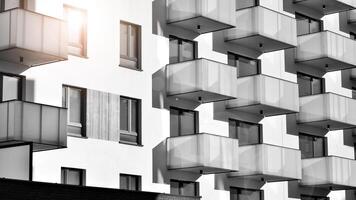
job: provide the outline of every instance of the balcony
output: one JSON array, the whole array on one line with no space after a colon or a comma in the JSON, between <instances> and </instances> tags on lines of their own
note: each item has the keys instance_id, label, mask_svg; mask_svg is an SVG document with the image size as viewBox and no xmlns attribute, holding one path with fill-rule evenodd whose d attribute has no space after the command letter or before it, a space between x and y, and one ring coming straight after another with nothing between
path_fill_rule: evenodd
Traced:
<instances>
[{"instance_id":1,"label":"balcony","mask_svg":"<svg viewBox=\"0 0 356 200\"><path fill-rule=\"evenodd\" d=\"M239 146L239 172L234 172L229 174L230 177L246 177L262 179L266 181L283 181L296 180L301 179L301 154L300 150L282 147L266 144L259 144L255 145Z\"/></svg>"},{"instance_id":2,"label":"balcony","mask_svg":"<svg viewBox=\"0 0 356 200\"><path fill-rule=\"evenodd\" d=\"M332 71L336 71L350 68L354 68L356 64L356 57L354 56L356 52L356 41L344 36L328 31L321 32L299 36L298 37L298 44L296 52L296 62L308 65L317 69L328 72Z\"/></svg>"},{"instance_id":3,"label":"balcony","mask_svg":"<svg viewBox=\"0 0 356 200\"><path fill-rule=\"evenodd\" d=\"M38 151L47 150L65 147L67 140L67 110L63 108L27 102L21 101L9 101L0 103L0 142L4 143L33 142L33 150Z\"/></svg>"},{"instance_id":4,"label":"balcony","mask_svg":"<svg viewBox=\"0 0 356 200\"><path fill-rule=\"evenodd\" d=\"M352 9L356 7L356 1L352 0L294 0L294 3L301 6L309 8L325 15L336 13Z\"/></svg>"},{"instance_id":5,"label":"balcony","mask_svg":"<svg viewBox=\"0 0 356 200\"><path fill-rule=\"evenodd\" d=\"M303 185L317 187L325 187L330 188L334 190L340 190L351 189L356 187L356 161L350 159L332 156L315 158L305 159L302 160L302 177L301 184Z\"/></svg>"},{"instance_id":6,"label":"balcony","mask_svg":"<svg viewBox=\"0 0 356 200\"><path fill-rule=\"evenodd\" d=\"M174 64L170 64L166 66L166 73L167 95L168 96L204 103L232 99L236 98L236 67L205 59L196 59L198 60L187 61Z\"/></svg>"},{"instance_id":7,"label":"balcony","mask_svg":"<svg viewBox=\"0 0 356 200\"><path fill-rule=\"evenodd\" d=\"M238 45L242 46L261 52L268 52L280 50L297 46L297 39L296 22L295 18L285 15L263 7L258 6L256 7L252 7L239 10L236 11L236 28L225 30L224 33L225 41Z\"/></svg>"},{"instance_id":8,"label":"balcony","mask_svg":"<svg viewBox=\"0 0 356 200\"><path fill-rule=\"evenodd\" d=\"M356 9L348 11L347 12L348 23L355 25L356 25Z\"/></svg>"},{"instance_id":9,"label":"balcony","mask_svg":"<svg viewBox=\"0 0 356 200\"><path fill-rule=\"evenodd\" d=\"M223 0L225 1L217 0L166 0L167 12L167 23L170 24L181 27L185 29L191 30L199 34L205 33L212 32L233 27L235 26L235 21L234 14L236 6L235 4L235 0Z\"/></svg>"},{"instance_id":10,"label":"balcony","mask_svg":"<svg viewBox=\"0 0 356 200\"><path fill-rule=\"evenodd\" d=\"M237 139L203 133L204 134L198 134L182 136L167 138L167 168L171 170L180 170L203 174L207 174L216 173L236 171L238 170L238 151L239 145Z\"/></svg>"},{"instance_id":11,"label":"balcony","mask_svg":"<svg viewBox=\"0 0 356 200\"><path fill-rule=\"evenodd\" d=\"M300 112L296 115L298 115L298 123L327 129L332 130L337 130L350 128L354 128L356 125L356 114L355 116L356 108L356 100L343 96L331 93L327 93L321 94L301 97L299 98L300 106Z\"/></svg>"},{"instance_id":12,"label":"balcony","mask_svg":"<svg viewBox=\"0 0 356 200\"><path fill-rule=\"evenodd\" d=\"M280 115L290 113L294 113L299 111L299 100L298 102L299 95L298 88L298 84L284 80L260 74L258 75L249 76L237 78L237 99L227 101L226 108L233 111L239 111L267 116Z\"/></svg>"},{"instance_id":13,"label":"balcony","mask_svg":"<svg viewBox=\"0 0 356 200\"><path fill-rule=\"evenodd\" d=\"M67 59L66 23L61 20L25 10L19 9L13 9L11 10L0 13L0 24L1 28L0 33L0 60L8 62L20 64L29 67L65 60Z\"/></svg>"}]
</instances>

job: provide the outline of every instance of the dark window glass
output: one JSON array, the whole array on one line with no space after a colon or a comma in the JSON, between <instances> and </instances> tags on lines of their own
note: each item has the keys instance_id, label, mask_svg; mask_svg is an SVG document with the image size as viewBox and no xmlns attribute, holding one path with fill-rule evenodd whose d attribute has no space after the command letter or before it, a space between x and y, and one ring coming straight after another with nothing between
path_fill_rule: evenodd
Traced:
<instances>
[{"instance_id":1,"label":"dark window glass","mask_svg":"<svg viewBox=\"0 0 356 200\"><path fill-rule=\"evenodd\" d=\"M240 77L244 76L255 75L260 73L260 67L259 60L257 59L248 58L243 56L238 55L231 53L229 53L228 56L228 64L237 67L237 76Z\"/></svg>"},{"instance_id":2,"label":"dark window glass","mask_svg":"<svg viewBox=\"0 0 356 200\"><path fill-rule=\"evenodd\" d=\"M326 138L322 137L313 136L300 133L299 136L299 144L301 152L301 155L302 159L307 158L321 157L326 156L326 150L325 152L326 144Z\"/></svg>"},{"instance_id":3,"label":"dark window glass","mask_svg":"<svg viewBox=\"0 0 356 200\"><path fill-rule=\"evenodd\" d=\"M22 87L22 78L18 76L14 75L4 75L0 73L0 80L1 80L0 84L1 90L2 92L0 96L1 97L0 101L19 100L21 99Z\"/></svg>"},{"instance_id":4,"label":"dark window glass","mask_svg":"<svg viewBox=\"0 0 356 200\"><path fill-rule=\"evenodd\" d=\"M183 39L172 36L170 38L170 51L169 49L170 57L170 63L174 63L186 61L195 59L196 57L195 53L196 49L196 43L193 41Z\"/></svg>"},{"instance_id":5,"label":"dark window glass","mask_svg":"<svg viewBox=\"0 0 356 200\"><path fill-rule=\"evenodd\" d=\"M171 108L170 113L170 124L171 136L178 136L196 134L197 132L196 121L197 123L197 112L175 108Z\"/></svg>"},{"instance_id":6,"label":"dark window glass","mask_svg":"<svg viewBox=\"0 0 356 200\"><path fill-rule=\"evenodd\" d=\"M230 200L262 200L263 198L263 192L260 190L247 189L237 188L231 188L230 191Z\"/></svg>"},{"instance_id":7,"label":"dark window glass","mask_svg":"<svg viewBox=\"0 0 356 200\"><path fill-rule=\"evenodd\" d=\"M261 143L261 132L262 128L260 124L256 124L252 123L239 121L235 120L229 120L229 134L231 138L235 138L239 139L239 145L244 145L257 144Z\"/></svg>"},{"instance_id":8,"label":"dark window glass","mask_svg":"<svg viewBox=\"0 0 356 200\"><path fill-rule=\"evenodd\" d=\"M135 144L140 144L140 123L141 119L140 108L140 100L124 97L120 97L120 131L121 129L120 136L120 141Z\"/></svg>"},{"instance_id":9,"label":"dark window glass","mask_svg":"<svg viewBox=\"0 0 356 200\"><path fill-rule=\"evenodd\" d=\"M299 93L300 96L304 96L317 94L321 94L323 91L323 79L321 78L314 77L303 74L298 73L298 77Z\"/></svg>"},{"instance_id":10,"label":"dark window glass","mask_svg":"<svg viewBox=\"0 0 356 200\"><path fill-rule=\"evenodd\" d=\"M355 99L356 99L356 88L352 88L352 98Z\"/></svg>"},{"instance_id":11,"label":"dark window glass","mask_svg":"<svg viewBox=\"0 0 356 200\"><path fill-rule=\"evenodd\" d=\"M354 32L350 32L350 38L354 40L356 40L356 34Z\"/></svg>"},{"instance_id":12,"label":"dark window glass","mask_svg":"<svg viewBox=\"0 0 356 200\"><path fill-rule=\"evenodd\" d=\"M199 184L196 182L181 181L175 180L171 180L170 184L171 190L171 194L177 195L188 196L199 196Z\"/></svg>"},{"instance_id":13,"label":"dark window glass","mask_svg":"<svg viewBox=\"0 0 356 200\"><path fill-rule=\"evenodd\" d=\"M61 171L61 183L64 184L73 185L77 185L84 186L85 184L85 170L81 169L66 168L62 168Z\"/></svg>"},{"instance_id":14,"label":"dark window glass","mask_svg":"<svg viewBox=\"0 0 356 200\"><path fill-rule=\"evenodd\" d=\"M314 33L322 31L322 21L320 20L313 19L306 16L300 14L296 14L297 26L297 35L301 35Z\"/></svg>"},{"instance_id":15,"label":"dark window glass","mask_svg":"<svg viewBox=\"0 0 356 200\"><path fill-rule=\"evenodd\" d=\"M120 174L120 189L131 190L136 191L140 191L141 189L141 176L133 175L124 174Z\"/></svg>"},{"instance_id":16,"label":"dark window glass","mask_svg":"<svg viewBox=\"0 0 356 200\"><path fill-rule=\"evenodd\" d=\"M140 58L141 38L140 40L141 34L141 28L140 26L125 22L121 21L120 24L120 65L126 67L136 69L140 69Z\"/></svg>"},{"instance_id":17,"label":"dark window glass","mask_svg":"<svg viewBox=\"0 0 356 200\"><path fill-rule=\"evenodd\" d=\"M85 93L84 89L66 86L63 86L62 93L62 103L64 107L67 107L68 111L67 110L68 116L67 118L68 122L68 133L72 135L80 136L84 136L83 129L85 125L84 119L85 111L85 103L84 105L85 97Z\"/></svg>"},{"instance_id":18,"label":"dark window glass","mask_svg":"<svg viewBox=\"0 0 356 200\"><path fill-rule=\"evenodd\" d=\"M255 6L258 6L258 0L236 0L236 10L247 8Z\"/></svg>"}]
</instances>

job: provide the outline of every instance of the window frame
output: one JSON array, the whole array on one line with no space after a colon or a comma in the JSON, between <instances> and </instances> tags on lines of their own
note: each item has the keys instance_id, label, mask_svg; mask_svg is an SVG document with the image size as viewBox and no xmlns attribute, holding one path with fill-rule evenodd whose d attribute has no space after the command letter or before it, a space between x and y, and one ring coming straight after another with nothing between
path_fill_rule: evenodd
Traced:
<instances>
[{"instance_id":1,"label":"window frame","mask_svg":"<svg viewBox=\"0 0 356 200\"><path fill-rule=\"evenodd\" d=\"M122 67L134 70L142 71L142 29L141 25L135 24L127 21L121 20L120 19L119 33L120 33L119 37L120 41L120 47L119 45L120 51L120 62L119 66ZM130 57L130 55L124 55L122 54L121 49L121 36L122 38L121 31L121 24L124 24L128 26L128 35L127 33L128 38L126 38L127 42L127 50L128 54L130 54L131 41L133 40L130 33L133 25L134 26L137 28L137 58L133 57ZM136 67L132 67L124 64L121 60L122 59L129 61L136 62Z\"/></svg>"},{"instance_id":2,"label":"window frame","mask_svg":"<svg viewBox=\"0 0 356 200\"><path fill-rule=\"evenodd\" d=\"M185 109L172 106L171 106L169 110L170 112L170 118L171 116L171 110L175 110L179 112L179 116L181 116L181 113L185 112L192 113L194 116L194 133L189 135L192 135L199 134L199 113L198 111ZM182 122L181 121L181 117L179 117L178 120L178 132L177 130L178 135L172 135L172 130L171 132L172 127L170 123L170 137L184 136L186 135L182 135L181 126Z\"/></svg>"},{"instance_id":3,"label":"window frame","mask_svg":"<svg viewBox=\"0 0 356 200\"><path fill-rule=\"evenodd\" d=\"M231 52L227 52L228 64L228 65L235 66L237 69L237 62L238 58L243 58L247 60L255 61L257 65L257 72L256 74L246 75L237 75L237 77L245 77L249 76L258 75L262 73L261 66L261 59L258 59L242 55ZM239 69L236 70L239 71ZM233 60L232 58L233 56Z\"/></svg>"},{"instance_id":4,"label":"window frame","mask_svg":"<svg viewBox=\"0 0 356 200\"><path fill-rule=\"evenodd\" d=\"M176 35L169 35L169 42L170 44L171 40L177 40L178 42L178 60L177 62L173 62L169 61L169 64L173 64L182 62L196 60L198 57L198 42L196 41L183 38L175 36ZM191 43L193 46L193 59L183 61L181 59L180 61L181 55L182 41L183 42ZM169 56L170 58L171 49L169 49Z\"/></svg>"},{"instance_id":5,"label":"window frame","mask_svg":"<svg viewBox=\"0 0 356 200\"><path fill-rule=\"evenodd\" d=\"M68 41L67 48L68 46L68 54L74 56L78 57L87 58L87 49L88 27L87 29L88 23L88 13L86 9L75 7L71 5L65 4L63 6L63 14L65 19L67 19L67 10L73 10L79 12L83 14L84 21L82 25L82 28L81 37L83 41L81 42L84 44L75 44ZM81 49L82 54L77 54L70 51L69 52L69 47L71 47ZM68 35L69 33L69 28L68 30Z\"/></svg>"},{"instance_id":6,"label":"window frame","mask_svg":"<svg viewBox=\"0 0 356 200\"><path fill-rule=\"evenodd\" d=\"M79 168L65 167L61 167L61 184L70 185L70 184L65 183L66 179L66 175L68 170L77 171L79 172L80 178L79 176L80 182L80 184L76 186L86 186L86 170L84 169Z\"/></svg>"},{"instance_id":7,"label":"window frame","mask_svg":"<svg viewBox=\"0 0 356 200\"><path fill-rule=\"evenodd\" d=\"M119 189L133 191L142 191L142 176L138 175L129 174L121 173L119 175ZM128 179L128 184L130 187L132 179L130 178L135 178L136 180L137 186L136 184L136 189L134 190L129 189L121 188L121 177L129 178Z\"/></svg>"},{"instance_id":8,"label":"window frame","mask_svg":"<svg viewBox=\"0 0 356 200\"><path fill-rule=\"evenodd\" d=\"M300 86L298 82L298 78L299 80L300 76L307 77L311 80L309 80L311 90L311 94L303 95L301 95L300 91L299 93L299 97L308 96L314 95L321 94L325 93L325 78L318 77L304 73L300 72L297 72L297 77L298 89L299 91ZM314 91L312 85L312 80L315 79L320 80L321 84L321 93L316 93L318 94L314 93Z\"/></svg>"},{"instance_id":9,"label":"window frame","mask_svg":"<svg viewBox=\"0 0 356 200\"><path fill-rule=\"evenodd\" d=\"M87 137L86 132L86 121L87 123L86 115L87 109L86 111L87 103L87 90L84 88L63 84L62 87L62 98L63 100L63 95L65 95L65 105L63 101L62 104L62 106L66 108L67 108L67 126L73 126L79 128L81 128L81 132L80 136L79 134L71 133L67 131L67 135L69 136L76 137L81 137L85 138ZM70 116L69 118L70 112L69 105L70 101L70 97L68 88L76 89L81 91L81 96L80 98L81 102L80 111L81 122L80 124L76 123L70 122ZM63 94L63 89L65 89L65 94Z\"/></svg>"},{"instance_id":10,"label":"window frame","mask_svg":"<svg viewBox=\"0 0 356 200\"><path fill-rule=\"evenodd\" d=\"M295 17L296 21L298 21L298 17L301 17L307 19L308 21L309 26L308 27L308 33L306 33L298 35L298 22L297 25L297 36L300 36L310 34L321 32L325 31L324 30L324 24L323 20L311 17L307 15L297 12L295 12ZM312 21L318 22L319 23L319 27L320 31L311 33L310 29L310 25Z\"/></svg>"},{"instance_id":11,"label":"window frame","mask_svg":"<svg viewBox=\"0 0 356 200\"><path fill-rule=\"evenodd\" d=\"M303 154L302 149L300 147L300 136L304 136L312 138L313 141L312 146L312 150L313 156L311 157L305 157L301 159L317 158L326 157L328 154L328 142L327 137L318 136L314 135L306 134L308 133L299 132L299 137L298 135L299 143L299 148L301 152L301 157ZM323 155L319 156L315 156L315 149L314 142L316 138L321 138L323 141Z\"/></svg>"},{"instance_id":12,"label":"window frame","mask_svg":"<svg viewBox=\"0 0 356 200\"><path fill-rule=\"evenodd\" d=\"M254 145L263 144L263 125L259 123L256 123L244 121L230 118L229 121L229 125L230 127L230 123L233 122L235 126L235 130L237 134L237 136L238 138L238 130L237 132L238 124L243 123L251 125L257 125L258 129L258 143L245 144L241 145L239 142L239 146L243 146ZM233 136L229 129L229 137L232 138L233 138Z\"/></svg>"},{"instance_id":13,"label":"window frame","mask_svg":"<svg viewBox=\"0 0 356 200\"><path fill-rule=\"evenodd\" d=\"M194 184L195 195L191 197L200 197L200 183L198 182L193 181L189 181L174 179L170 179L170 194L175 195L181 196L183 195L182 192L182 185L185 184ZM172 189L172 182L174 182L178 183L178 193L180 194L173 194Z\"/></svg>"},{"instance_id":14,"label":"window frame","mask_svg":"<svg viewBox=\"0 0 356 200\"><path fill-rule=\"evenodd\" d=\"M230 194L230 200L234 200L232 198L232 190L233 190L242 191L240 190L250 191L259 192L260 196L260 200L264 200L264 190L256 189L247 188L235 187L230 187L230 192L229 190Z\"/></svg>"},{"instance_id":15,"label":"window frame","mask_svg":"<svg viewBox=\"0 0 356 200\"><path fill-rule=\"evenodd\" d=\"M3 102L3 93L4 89L3 82L3 77L5 76L10 77L14 77L18 78L19 82L17 90L18 90L17 95L17 99L14 100L24 101L26 98L26 77L22 75L8 73L4 72L0 72L0 102Z\"/></svg>"},{"instance_id":16,"label":"window frame","mask_svg":"<svg viewBox=\"0 0 356 200\"><path fill-rule=\"evenodd\" d=\"M138 99L125 96L120 96L120 114L121 112L121 100L123 99L128 100L128 106L127 125L129 130L128 131L124 130L121 129L121 113L120 116L120 131L119 142L125 144L135 145L138 146L142 146L142 128L141 130L142 122L142 103L141 99ZM137 102L136 115L136 119L137 133L131 130L132 120L131 114L132 108L132 101L136 101ZM122 140L121 139L121 134L138 137L137 138L137 142L136 143L128 141Z\"/></svg>"}]
</instances>

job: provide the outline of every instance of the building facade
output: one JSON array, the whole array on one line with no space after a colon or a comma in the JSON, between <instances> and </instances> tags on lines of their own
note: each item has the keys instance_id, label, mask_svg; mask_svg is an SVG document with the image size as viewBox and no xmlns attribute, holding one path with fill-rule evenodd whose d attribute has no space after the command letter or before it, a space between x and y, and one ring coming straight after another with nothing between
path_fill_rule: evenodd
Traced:
<instances>
[{"instance_id":1,"label":"building facade","mask_svg":"<svg viewBox=\"0 0 356 200\"><path fill-rule=\"evenodd\" d=\"M354 129L356 125L356 38L356 0L103 0L0 0L0 177L28 181L99 187L115 196L113 189L119 189L171 194L161 199L282 200L290 199L313 200L356 200L356 170Z\"/></svg>"}]
</instances>

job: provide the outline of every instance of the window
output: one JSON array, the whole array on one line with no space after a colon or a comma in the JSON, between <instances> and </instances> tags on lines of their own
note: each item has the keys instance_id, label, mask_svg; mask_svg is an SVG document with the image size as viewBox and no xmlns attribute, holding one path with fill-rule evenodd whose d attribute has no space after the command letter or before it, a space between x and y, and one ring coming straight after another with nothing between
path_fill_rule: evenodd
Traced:
<instances>
[{"instance_id":1,"label":"window","mask_svg":"<svg viewBox=\"0 0 356 200\"><path fill-rule=\"evenodd\" d=\"M140 26L125 22L121 21L120 24L120 66L126 67L134 69L140 69L141 45L141 30Z\"/></svg>"},{"instance_id":2,"label":"window","mask_svg":"<svg viewBox=\"0 0 356 200\"><path fill-rule=\"evenodd\" d=\"M258 6L259 4L259 0L236 0L236 10L244 9L247 8L255 6Z\"/></svg>"},{"instance_id":3,"label":"window","mask_svg":"<svg viewBox=\"0 0 356 200\"><path fill-rule=\"evenodd\" d=\"M350 38L354 40L356 40L356 33L352 32L350 32Z\"/></svg>"},{"instance_id":4,"label":"window","mask_svg":"<svg viewBox=\"0 0 356 200\"><path fill-rule=\"evenodd\" d=\"M8 74L0 72L0 101L19 100L23 100L24 98L25 78L24 76Z\"/></svg>"},{"instance_id":5,"label":"window","mask_svg":"<svg viewBox=\"0 0 356 200\"><path fill-rule=\"evenodd\" d=\"M133 175L124 174L120 174L120 189L131 190L136 191L140 191L141 189L141 176Z\"/></svg>"},{"instance_id":6,"label":"window","mask_svg":"<svg viewBox=\"0 0 356 200\"><path fill-rule=\"evenodd\" d=\"M324 79L322 78L314 77L304 74L298 73L297 76L298 80L297 80L299 87L299 95L302 96L312 95L316 94L320 94L324 92Z\"/></svg>"},{"instance_id":7,"label":"window","mask_svg":"<svg viewBox=\"0 0 356 200\"><path fill-rule=\"evenodd\" d=\"M198 133L198 125L197 127L198 121L198 112L176 108L171 108L170 111L170 128L171 136L178 136L189 135Z\"/></svg>"},{"instance_id":8,"label":"window","mask_svg":"<svg viewBox=\"0 0 356 200\"><path fill-rule=\"evenodd\" d=\"M62 89L62 106L67 108L68 110L67 109L68 117L67 115L68 124L67 128L68 130L68 134L74 136L85 136L85 128L86 108L85 110L86 104L86 93L85 89L75 87L67 86L63 86Z\"/></svg>"},{"instance_id":9,"label":"window","mask_svg":"<svg viewBox=\"0 0 356 200\"><path fill-rule=\"evenodd\" d=\"M246 122L235 120L229 120L229 134L231 138L234 138L239 139L239 144L240 146L245 145L258 144L262 143L261 133L262 131L262 125L253 123Z\"/></svg>"},{"instance_id":10,"label":"window","mask_svg":"<svg viewBox=\"0 0 356 200\"><path fill-rule=\"evenodd\" d=\"M260 60L246 57L231 53L228 53L228 64L237 67L237 75L238 77L247 76L253 75L260 74Z\"/></svg>"},{"instance_id":11,"label":"window","mask_svg":"<svg viewBox=\"0 0 356 200\"><path fill-rule=\"evenodd\" d=\"M61 183L64 184L73 185L84 186L85 184L85 170L83 169L67 168L63 168L62 166L61 171Z\"/></svg>"},{"instance_id":12,"label":"window","mask_svg":"<svg viewBox=\"0 0 356 200\"><path fill-rule=\"evenodd\" d=\"M184 61L193 60L197 57L196 54L197 49L195 48L197 47L196 42L179 38L174 36L170 36L170 40L169 46L170 44L169 54L170 52L169 62L172 63L182 62Z\"/></svg>"},{"instance_id":13,"label":"window","mask_svg":"<svg viewBox=\"0 0 356 200\"><path fill-rule=\"evenodd\" d=\"M126 97L120 97L120 142L122 142L136 145L141 144L140 132L142 131L140 129L141 125L141 101L137 99L134 99Z\"/></svg>"},{"instance_id":14,"label":"window","mask_svg":"<svg viewBox=\"0 0 356 200\"><path fill-rule=\"evenodd\" d=\"M314 19L304 15L296 13L297 27L297 34L298 36L301 35L314 33L319 32L323 30L323 24L322 20L320 20Z\"/></svg>"},{"instance_id":15,"label":"window","mask_svg":"<svg viewBox=\"0 0 356 200\"><path fill-rule=\"evenodd\" d=\"M325 137L321 137L303 134L304 133L300 133L299 136L299 144L301 152L301 155L302 159L306 158L310 158L321 157L326 156L327 140Z\"/></svg>"},{"instance_id":16,"label":"window","mask_svg":"<svg viewBox=\"0 0 356 200\"><path fill-rule=\"evenodd\" d=\"M0 0L0 12L3 11L4 11L16 8L23 8L26 6L24 5L25 1L23 0Z\"/></svg>"},{"instance_id":17,"label":"window","mask_svg":"<svg viewBox=\"0 0 356 200\"><path fill-rule=\"evenodd\" d=\"M261 190L246 189L238 188L230 188L230 200L262 200L263 198L263 191Z\"/></svg>"},{"instance_id":18,"label":"window","mask_svg":"<svg viewBox=\"0 0 356 200\"><path fill-rule=\"evenodd\" d=\"M72 55L79 56L86 56L87 52L86 53L87 39L87 13L85 10L65 5L64 8L64 18L67 22L68 28L68 53Z\"/></svg>"},{"instance_id":19,"label":"window","mask_svg":"<svg viewBox=\"0 0 356 200\"><path fill-rule=\"evenodd\" d=\"M352 98L355 99L356 99L356 88L352 87Z\"/></svg>"},{"instance_id":20,"label":"window","mask_svg":"<svg viewBox=\"0 0 356 200\"><path fill-rule=\"evenodd\" d=\"M329 198L328 197L316 196L305 195L301 195L301 200L329 200Z\"/></svg>"},{"instance_id":21,"label":"window","mask_svg":"<svg viewBox=\"0 0 356 200\"><path fill-rule=\"evenodd\" d=\"M176 195L189 196L193 196L198 197L199 195L199 183L197 182L182 181L176 180L171 180L170 182L170 186L171 194Z\"/></svg>"}]
</instances>

